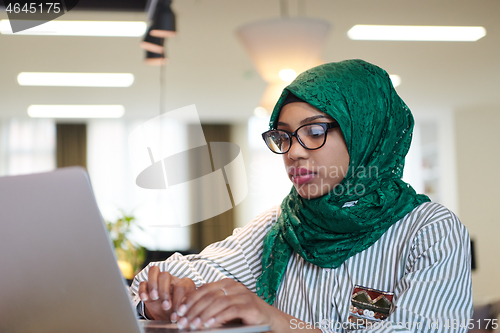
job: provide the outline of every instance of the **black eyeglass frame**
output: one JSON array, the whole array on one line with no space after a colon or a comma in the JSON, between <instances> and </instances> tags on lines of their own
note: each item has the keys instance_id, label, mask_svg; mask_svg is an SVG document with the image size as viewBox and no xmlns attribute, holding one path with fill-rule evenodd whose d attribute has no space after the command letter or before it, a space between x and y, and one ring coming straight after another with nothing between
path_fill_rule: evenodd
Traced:
<instances>
[{"instance_id":1,"label":"black eyeglass frame","mask_svg":"<svg viewBox=\"0 0 500 333\"><path fill-rule=\"evenodd\" d=\"M280 154L286 154L290 149L293 143L293 138L294 136L302 147L308 150L315 150L319 149L325 145L326 141L329 128L330 129L336 128L341 126L336 122L331 122L329 123L310 123L302 125L298 128L292 133L288 131L280 129L272 129L262 133L262 137L268 147L273 153ZM325 134L324 141L319 147L315 148L310 148L306 147L304 143L301 140L297 133L301 128L310 125L319 125L324 128ZM290 140L290 144L287 150L283 152L277 152L272 149L269 145L266 139L266 134L273 131L280 131L285 132L289 136Z\"/></svg>"}]
</instances>

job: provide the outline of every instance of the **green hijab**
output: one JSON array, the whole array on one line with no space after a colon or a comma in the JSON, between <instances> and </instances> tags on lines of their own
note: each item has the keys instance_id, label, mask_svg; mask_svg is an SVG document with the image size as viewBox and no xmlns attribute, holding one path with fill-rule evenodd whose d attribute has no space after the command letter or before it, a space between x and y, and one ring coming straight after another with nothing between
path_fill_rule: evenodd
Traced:
<instances>
[{"instance_id":1,"label":"green hijab","mask_svg":"<svg viewBox=\"0 0 500 333\"><path fill-rule=\"evenodd\" d=\"M257 281L257 294L272 305L293 250L307 261L322 268L337 268L349 258L369 248L395 223L420 204L430 200L427 196L417 194L411 186L402 180L405 157L410 147L414 122L411 112L395 91L388 74L381 68L361 60L349 60L321 65L300 74L289 86L284 89L271 115L270 127L274 128L284 101L289 92L335 119L339 124L345 139L350 157L349 170L341 183L328 194L314 199L305 199L299 196L294 186L281 205L281 214L264 238L261 275Z\"/></svg>"}]
</instances>

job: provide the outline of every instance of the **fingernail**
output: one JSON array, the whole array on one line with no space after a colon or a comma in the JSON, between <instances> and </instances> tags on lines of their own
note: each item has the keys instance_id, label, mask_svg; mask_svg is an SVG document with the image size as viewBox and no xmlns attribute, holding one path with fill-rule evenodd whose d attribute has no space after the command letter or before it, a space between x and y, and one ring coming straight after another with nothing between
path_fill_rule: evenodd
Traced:
<instances>
[{"instance_id":1,"label":"fingernail","mask_svg":"<svg viewBox=\"0 0 500 333\"><path fill-rule=\"evenodd\" d=\"M162 306L163 310L167 311L168 310L170 309L170 302L166 300L165 299L162 303Z\"/></svg>"},{"instance_id":2,"label":"fingernail","mask_svg":"<svg viewBox=\"0 0 500 333\"><path fill-rule=\"evenodd\" d=\"M188 321L184 316L177 324L178 328L181 329L185 328L187 325Z\"/></svg>"},{"instance_id":3,"label":"fingernail","mask_svg":"<svg viewBox=\"0 0 500 333\"><path fill-rule=\"evenodd\" d=\"M187 306L183 304L179 307L179 308L177 312L178 315L182 317L183 316L184 316L187 310Z\"/></svg>"},{"instance_id":4,"label":"fingernail","mask_svg":"<svg viewBox=\"0 0 500 333\"><path fill-rule=\"evenodd\" d=\"M204 326L207 328L211 326L215 321L215 319L214 318L210 318L207 322L204 323Z\"/></svg>"},{"instance_id":5,"label":"fingernail","mask_svg":"<svg viewBox=\"0 0 500 333\"><path fill-rule=\"evenodd\" d=\"M177 323L178 316L176 312L173 312L171 315L171 322L173 323Z\"/></svg>"},{"instance_id":6,"label":"fingernail","mask_svg":"<svg viewBox=\"0 0 500 333\"><path fill-rule=\"evenodd\" d=\"M200 324L201 323L201 319L200 318L196 318L190 325L191 330L195 330Z\"/></svg>"},{"instance_id":7,"label":"fingernail","mask_svg":"<svg viewBox=\"0 0 500 333\"><path fill-rule=\"evenodd\" d=\"M141 293L140 296L141 301L143 301L143 302L148 300L148 295L145 293Z\"/></svg>"},{"instance_id":8,"label":"fingernail","mask_svg":"<svg viewBox=\"0 0 500 333\"><path fill-rule=\"evenodd\" d=\"M152 300L157 300L159 298L157 290L153 290L150 292L150 296Z\"/></svg>"}]
</instances>

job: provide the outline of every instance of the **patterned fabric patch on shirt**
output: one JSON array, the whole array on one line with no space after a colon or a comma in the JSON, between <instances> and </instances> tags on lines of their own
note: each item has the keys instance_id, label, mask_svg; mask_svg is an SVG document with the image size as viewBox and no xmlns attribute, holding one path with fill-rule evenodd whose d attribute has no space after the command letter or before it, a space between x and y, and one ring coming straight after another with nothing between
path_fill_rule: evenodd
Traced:
<instances>
[{"instance_id":1,"label":"patterned fabric patch on shirt","mask_svg":"<svg viewBox=\"0 0 500 333\"><path fill-rule=\"evenodd\" d=\"M393 311L394 306L393 301L394 293L377 290L357 285L355 285L351 297L351 304L349 308L349 313L348 317L349 321L353 327L353 329L368 328L380 325L381 321L385 320Z\"/></svg>"}]
</instances>

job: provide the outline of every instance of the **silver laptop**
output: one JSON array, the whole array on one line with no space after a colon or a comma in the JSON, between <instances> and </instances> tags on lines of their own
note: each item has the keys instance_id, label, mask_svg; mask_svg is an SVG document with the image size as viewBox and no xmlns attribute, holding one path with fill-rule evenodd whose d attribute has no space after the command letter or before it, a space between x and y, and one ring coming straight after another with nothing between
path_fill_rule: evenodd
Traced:
<instances>
[{"instance_id":1,"label":"silver laptop","mask_svg":"<svg viewBox=\"0 0 500 333\"><path fill-rule=\"evenodd\" d=\"M122 333L157 332L179 332L171 326L157 321L143 324L137 320L135 310L130 301L124 280L121 275L86 173L83 168L73 167L46 173L18 176L0 177L0 332L77 333L117 332ZM269 330L269 326L247 326L241 325L208 330L202 332L222 332L226 333L261 332Z\"/></svg>"}]
</instances>

